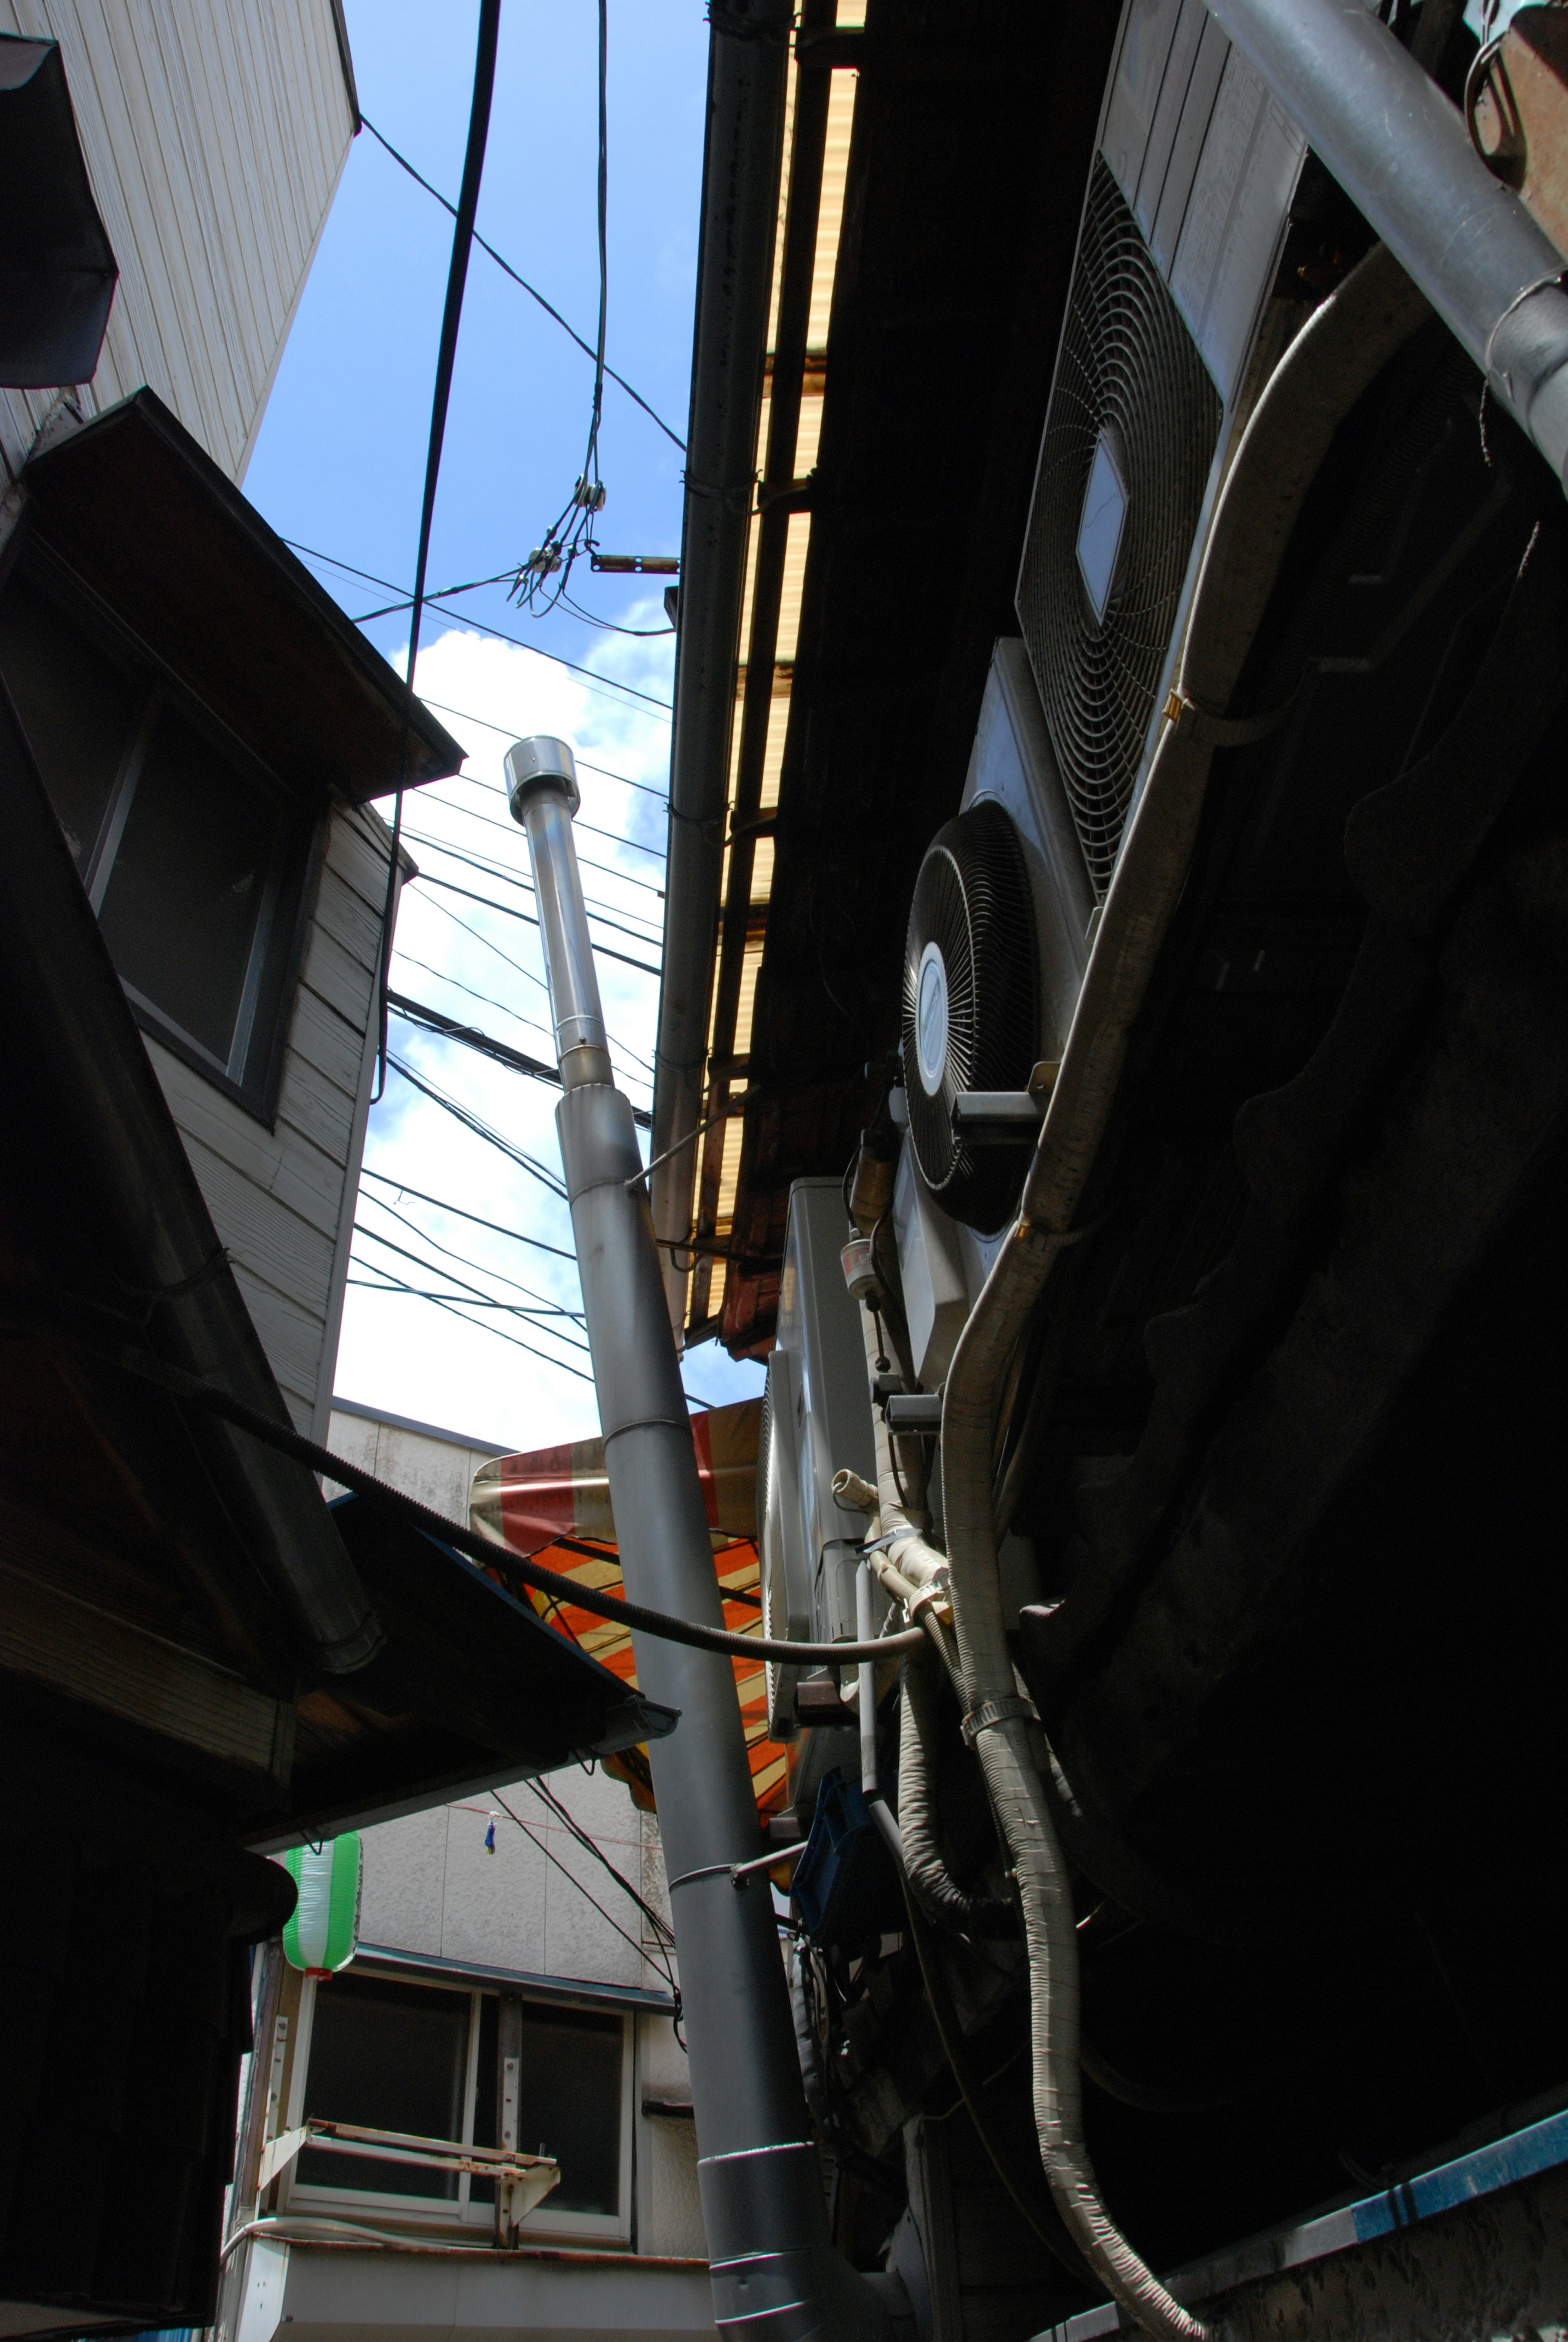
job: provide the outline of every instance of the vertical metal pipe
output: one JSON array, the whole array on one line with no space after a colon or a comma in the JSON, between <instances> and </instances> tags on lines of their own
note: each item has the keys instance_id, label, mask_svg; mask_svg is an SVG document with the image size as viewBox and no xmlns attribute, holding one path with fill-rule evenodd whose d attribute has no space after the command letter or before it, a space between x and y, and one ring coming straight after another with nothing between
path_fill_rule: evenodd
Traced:
<instances>
[{"instance_id":1,"label":"vertical metal pipe","mask_svg":"<svg viewBox=\"0 0 1568 2342\"><path fill-rule=\"evenodd\" d=\"M1512 190L1493 176L1469 141L1463 116L1363 0L1209 0L1211 12L1236 46L1249 58L1400 265L1486 375L1492 389L1532 437L1560 479L1568 455L1568 298L1559 283L1563 259Z\"/></svg>"},{"instance_id":2,"label":"vertical metal pipe","mask_svg":"<svg viewBox=\"0 0 1568 2342\"><path fill-rule=\"evenodd\" d=\"M681 1711L680 1726L651 1751L687 2027L702 2194L718 2328L774 2342L878 2342L888 2332L881 2302L831 2247L770 1893L764 1878L737 1889L727 1867L757 1856L758 1824L731 1661L634 1634L639 1685L647 1696ZM706 1516L629 1103L612 1085L570 822L577 793L570 748L543 738L516 743L505 759L511 808L528 836L564 1089L557 1117L623 1576L634 1600L691 1620L724 1624Z\"/></svg>"}]
</instances>

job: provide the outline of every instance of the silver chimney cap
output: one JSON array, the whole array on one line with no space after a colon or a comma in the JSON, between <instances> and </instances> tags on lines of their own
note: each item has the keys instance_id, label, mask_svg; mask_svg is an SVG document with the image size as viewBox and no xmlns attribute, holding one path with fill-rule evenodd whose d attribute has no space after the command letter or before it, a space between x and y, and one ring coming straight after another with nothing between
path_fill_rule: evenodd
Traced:
<instances>
[{"instance_id":1,"label":"silver chimney cap","mask_svg":"<svg viewBox=\"0 0 1568 2342\"><path fill-rule=\"evenodd\" d=\"M515 742L506 753L504 762L510 808L514 818L522 823L526 799L543 786L556 789L565 796L569 812L574 816L581 803L573 749L566 741L549 736L534 736Z\"/></svg>"}]
</instances>

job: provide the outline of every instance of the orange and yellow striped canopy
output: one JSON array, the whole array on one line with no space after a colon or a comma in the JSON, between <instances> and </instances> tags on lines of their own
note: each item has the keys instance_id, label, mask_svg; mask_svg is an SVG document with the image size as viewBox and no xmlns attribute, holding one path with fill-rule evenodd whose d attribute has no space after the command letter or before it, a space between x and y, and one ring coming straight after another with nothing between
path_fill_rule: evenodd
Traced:
<instances>
[{"instance_id":1,"label":"orange and yellow striped canopy","mask_svg":"<svg viewBox=\"0 0 1568 2342\"><path fill-rule=\"evenodd\" d=\"M590 1588L621 1593L622 1582L603 1444L594 1438L488 1460L474 1477L470 1515L474 1531ZM753 1399L694 1414L691 1426L726 1626L733 1631L761 1631L755 1492L761 1400ZM764 1817L781 1809L787 1789L787 1751L768 1738L764 1665L736 1658L733 1665L757 1806ZM636 1685L630 1630L568 1603L531 1592L534 1606L553 1626L628 1684ZM640 1765L605 1764L627 1777L637 1803L650 1805L645 1749Z\"/></svg>"}]
</instances>

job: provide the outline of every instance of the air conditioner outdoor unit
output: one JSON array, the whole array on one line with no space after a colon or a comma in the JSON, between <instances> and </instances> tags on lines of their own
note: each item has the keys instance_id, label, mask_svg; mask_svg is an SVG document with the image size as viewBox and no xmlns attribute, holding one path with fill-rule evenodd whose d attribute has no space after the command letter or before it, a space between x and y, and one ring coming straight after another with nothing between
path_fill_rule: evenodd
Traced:
<instances>
[{"instance_id":1,"label":"air conditioner outdoor unit","mask_svg":"<svg viewBox=\"0 0 1568 2342\"><path fill-rule=\"evenodd\" d=\"M768 1359L764 1400L759 1516L761 1592L768 1633L818 1641L854 1639L855 1574L867 1524L864 1511L839 1503L832 1492L834 1474L846 1466L874 1484L875 1457L871 1400L859 1306L847 1290L840 1255L850 1228L838 1178L795 1181L790 1195L775 1346ZM782 1663L769 1669L770 1726L776 1738L794 1731L795 1670ZM887 1603L878 1588L874 1606L879 1618Z\"/></svg>"},{"instance_id":2,"label":"air conditioner outdoor unit","mask_svg":"<svg viewBox=\"0 0 1568 2342\"><path fill-rule=\"evenodd\" d=\"M1067 1037L1097 906L1103 903L1174 676L1206 531L1240 428L1298 310L1271 300L1306 142L1199 0L1128 0L1101 124L1038 465L1017 591L1021 640L997 645L961 811L933 840L916 882L904 966L904 1060L910 1139L926 1192L950 1217L985 1236L1005 1226L1016 1199L1024 1151L987 1133L979 1108L985 1096L1043 1091Z\"/></svg>"}]
</instances>

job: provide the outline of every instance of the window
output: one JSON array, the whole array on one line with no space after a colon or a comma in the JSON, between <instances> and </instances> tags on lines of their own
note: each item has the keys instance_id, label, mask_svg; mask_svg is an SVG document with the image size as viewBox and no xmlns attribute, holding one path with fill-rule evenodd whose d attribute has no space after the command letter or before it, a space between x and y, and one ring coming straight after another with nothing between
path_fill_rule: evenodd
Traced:
<instances>
[{"instance_id":1,"label":"window","mask_svg":"<svg viewBox=\"0 0 1568 2342\"><path fill-rule=\"evenodd\" d=\"M414 1983L355 1968L310 1988L305 2087L290 2121L311 2116L480 2146L495 2146L500 2000L494 1990ZM618 2239L630 2236L631 2070L625 2019L617 2013L523 2003L518 2143L524 2151L552 2154L561 2165L561 2182L529 2217L527 2227L541 2233ZM494 2191L491 2181L315 2149L300 2154L287 2197L292 2207L380 2221L397 2217L490 2228Z\"/></svg>"},{"instance_id":2,"label":"window","mask_svg":"<svg viewBox=\"0 0 1568 2342\"><path fill-rule=\"evenodd\" d=\"M269 1116L288 980L314 826L306 811L198 706L136 653L104 615L72 595L46 555L25 554L0 597L0 676L9 690L130 1002L145 1027L263 1119Z\"/></svg>"}]
</instances>

